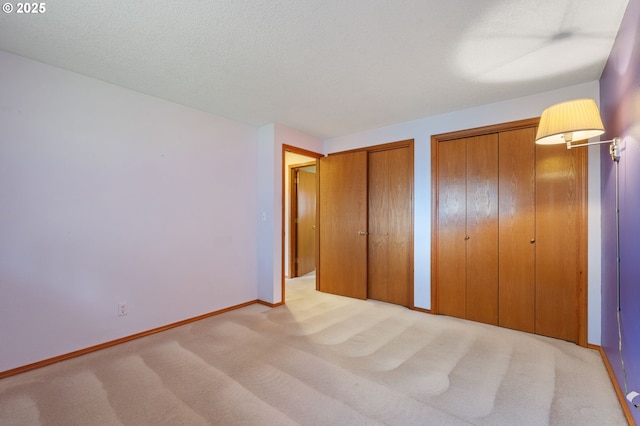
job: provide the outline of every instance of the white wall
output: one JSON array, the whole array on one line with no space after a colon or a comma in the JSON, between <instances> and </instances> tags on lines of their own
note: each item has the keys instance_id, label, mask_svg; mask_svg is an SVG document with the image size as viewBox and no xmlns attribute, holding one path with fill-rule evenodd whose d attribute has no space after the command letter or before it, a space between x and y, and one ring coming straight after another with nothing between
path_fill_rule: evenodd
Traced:
<instances>
[{"instance_id":1,"label":"white wall","mask_svg":"<svg viewBox=\"0 0 640 426\"><path fill-rule=\"evenodd\" d=\"M525 97L435 116L346 136L325 140L325 152L330 153L408 139L415 139L415 185L414 236L414 302L416 307L431 309L430 261L431 251L431 170L430 139L431 135L535 117L539 116L544 108L554 103L580 97L590 97L599 100L599 88L597 81ZM599 150L590 148L589 155L589 276L589 322L588 339L590 343L600 344L600 211L599 192L600 188L599 167Z\"/></svg>"},{"instance_id":2,"label":"white wall","mask_svg":"<svg viewBox=\"0 0 640 426\"><path fill-rule=\"evenodd\" d=\"M0 52L0 283L0 372L24 365L256 299L257 287L256 221L257 201L257 129L6 53ZM127 301L129 308L128 316L117 317L117 303Z\"/></svg>"},{"instance_id":3,"label":"white wall","mask_svg":"<svg viewBox=\"0 0 640 426\"><path fill-rule=\"evenodd\" d=\"M280 303L281 284L277 281L279 264L275 254L281 244L276 231L277 218L274 217L277 211L277 201L279 196L276 196L279 187L277 177L278 168L282 168L281 156L276 148L275 133L275 125L271 124L259 128L258 157L258 210L257 214L258 226L258 242L257 246L258 266L258 298L266 302L273 303Z\"/></svg>"}]
</instances>

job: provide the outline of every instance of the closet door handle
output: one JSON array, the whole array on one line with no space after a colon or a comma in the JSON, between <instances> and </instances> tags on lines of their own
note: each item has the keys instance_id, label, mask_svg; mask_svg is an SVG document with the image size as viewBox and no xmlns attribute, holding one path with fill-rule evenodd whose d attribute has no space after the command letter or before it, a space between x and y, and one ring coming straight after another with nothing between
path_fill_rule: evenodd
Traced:
<instances>
[{"instance_id":1,"label":"closet door handle","mask_svg":"<svg viewBox=\"0 0 640 426\"><path fill-rule=\"evenodd\" d=\"M361 236L368 235L368 232L364 231L359 231L358 234L359 235Z\"/></svg>"},{"instance_id":2,"label":"closet door handle","mask_svg":"<svg viewBox=\"0 0 640 426\"><path fill-rule=\"evenodd\" d=\"M465 240L469 240L470 238L470 236L466 235L465 238Z\"/></svg>"},{"instance_id":3,"label":"closet door handle","mask_svg":"<svg viewBox=\"0 0 640 426\"><path fill-rule=\"evenodd\" d=\"M534 244L535 243L535 239L531 239L530 242L530 244Z\"/></svg>"}]
</instances>

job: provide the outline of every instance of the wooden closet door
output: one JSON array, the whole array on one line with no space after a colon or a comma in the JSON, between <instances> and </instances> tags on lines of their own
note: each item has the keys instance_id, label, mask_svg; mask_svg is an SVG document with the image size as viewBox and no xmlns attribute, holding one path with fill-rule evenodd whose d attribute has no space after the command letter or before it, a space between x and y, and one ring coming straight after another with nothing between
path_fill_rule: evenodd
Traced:
<instances>
[{"instance_id":1,"label":"wooden closet door","mask_svg":"<svg viewBox=\"0 0 640 426\"><path fill-rule=\"evenodd\" d=\"M406 306L410 304L413 269L412 264L412 185L413 173L411 149L407 146L383 151L374 151L369 153L369 211L368 298Z\"/></svg>"},{"instance_id":2,"label":"wooden closet door","mask_svg":"<svg viewBox=\"0 0 640 426\"><path fill-rule=\"evenodd\" d=\"M581 335L580 327L581 317L580 303L586 305L586 294L581 295L580 290L587 287L581 280L586 280L587 273L585 257L586 238L584 234L586 226L586 203L585 182L587 149L579 149L567 150L565 145L537 145L536 151L536 310L535 333L583 344L580 339ZM582 303L581 296L585 299Z\"/></svg>"},{"instance_id":3,"label":"wooden closet door","mask_svg":"<svg viewBox=\"0 0 640 426\"><path fill-rule=\"evenodd\" d=\"M498 321L498 138L497 133L467 138L466 195L466 267L467 272L466 287L466 319L497 325Z\"/></svg>"},{"instance_id":4,"label":"wooden closet door","mask_svg":"<svg viewBox=\"0 0 640 426\"><path fill-rule=\"evenodd\" d=\"M437 233L436 250L437 254L436 267L437 291L435 295L439 313L460 318L466 318L466 243L465 239L466 231L466 139L456 139L437 144Z\"/></svg>"},{"instance_id":5,"label":"wooden closet door","mask_svg":"<svg viewBox=\"0 0 640 426\"><path fill-rule=\"evenodd\" d=\"M499 207L499 325L505 327L533 333L535 329L535 145L536 127L502 132L499 135L499 192L500 196Z\"/></svg>"},{"instance_id":6,"label":"wooden closet door","mask_svg":"<svg viewBox=\"0 0 640 426\"><path fill-rule=\"evenodd\" d=\"M319 177L319 256L318 287L320 291L363 299L367 297L367 152L354 152L320 158Z\"/></svg>"},{"instance_id":7,"label":"wooden closet door","mask_svg":"<svg viewBox=\"0 0 640 426\"><path fill-rule=\"evenodd\" d=\"M571 341L587 346L587 240L586 149L567 150L565 145L534 145L536 118L514 122L432 136L432 166L434 205L432 252L432 297L435 313L492 323L496 311L498 325ZM497 203L493 192L491 155L481 149L492 145L479 142L483 135L498 135L498 184L497 190L498 215L494 222L493 206Z\"/></svg>"}]
</instances>

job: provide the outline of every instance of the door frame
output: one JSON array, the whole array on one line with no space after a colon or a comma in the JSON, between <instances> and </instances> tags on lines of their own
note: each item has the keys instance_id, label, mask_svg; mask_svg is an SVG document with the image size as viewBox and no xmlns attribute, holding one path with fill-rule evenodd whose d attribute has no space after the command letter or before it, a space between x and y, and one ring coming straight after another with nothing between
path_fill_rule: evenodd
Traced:
<instances>
[{"instance_id":1,"label":"door frame","mask_svg":"<svg viewBox=\"0 0 640 426\"><path fill-rule=\"evenodd\" d=\"M450 140L482 135L537 126L539 122L539 117L526 119L440 134L431 135L431 192L432 196L431 235L431 312L435 314L439 313L437 294L438 294L438 259L437 255L438 239L438 150L439 143ZM587 293L588 289L587 274L587 232L586 225L580 234L581 244L581 269L585 271L578 279L577 311L578 319L578 345L586 347L588 343L588 300ZM588 171L588 162L586 159L584 168L585 174L582 178L584 187L579 190L583 192L584 202L580 214L583 219L583 223L587 224L588 204L587 196L588 186L588 180L586 175Z\"/></svg>"},{"instance_id":2,"label":"door frame","mask_svg":"<svg viewBox=\"0 0 640 426\"><path fill-rule=\"evenodd\" d=\"M324 157L324 155L319 153L290 145L282 144L282 179L281 183L282 187L281 191L282 195L281 208L281 225L282 229L281 238L281 275L281 284L282 304L286 304L285 289L285 237L286 239L285 230L285 210L287 207L284 194L285 194L286 180L288 175L285 169L286 159L286 152L288 152L305 156L316 159L316 167L317 165L318 159ZM316 230L318 227L317 219L318 217L318 191L316 191ZM316 237L316 269L318 264L318 240Z\"/></svg>"},{"instance_id":3,"label":"door frame","mask_svg":"<svg viewBox=\"0 0 640 426\"><path fill-rule=\"evenodd\" d=\"M298 208L298 199L296 187L291 183L294 181L296 172L300 169L311 166L316 166L316 174L318 173L316 161L311 161L311 162L289 165L289 180L290 184L289 189L289 227L289 257L287 260L289 264L289 278L294 278L298 276L298 267L295 261L298 250L297 238L298 234L296 223ZM317 200L317 185L316 183L316 202ZM316 204L316 215L317 213L317 202Z\"/></svg>"}]
</instances>

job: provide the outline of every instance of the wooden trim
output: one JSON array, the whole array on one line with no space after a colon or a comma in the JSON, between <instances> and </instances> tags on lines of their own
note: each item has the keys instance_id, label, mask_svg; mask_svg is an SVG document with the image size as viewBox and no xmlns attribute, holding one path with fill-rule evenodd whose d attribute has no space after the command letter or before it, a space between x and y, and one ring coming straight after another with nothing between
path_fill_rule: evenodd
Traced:
<instances>
[{"instance_id":1,"label":"wooden trim","mask_svg":"<svg viewBox=\"0 0 640 426\"><path fill-rule=\"evenodd\" d=\"M411 218L410 241L411 252L410 263L410 268L411 272L410 276L409 301L409 308L414 310L415 306L415 250L415 158L414 139L408 140L400 143L408 142L408 146L410 150L410 172L411 180L410 178L411 192Z\"/></svg>"},{"instance_id":2,"label":"wooden trim","mask_svg":"<svg viewBox=\"0 0 640 426\"><path fill-rule=\"evenodd\" d=\"M12 369L0 372L0 379L23 373L63 361L111 347L161 332L208 318L214 316L238 309L258 303L271 307L279 306L269 304L260 300L254 300L226 308L166 325L103 343L61 355L36 362Z\"/></svg>"},{"instance_id":3,"label":"wooden trim","mask_svg":"<svg viewBox=\"0 0 640 426\"><path fill-rule=\"evenodd\" d=\"M315 290L318 291L320 290L320 247L320 231L321 233L320 224L320 201L321 203L320 194L320 184L321 162L321 158L316 160L317 165L316 170L316 240L315 257L316 267Z\"/></svg>"},{"instance_id":4,"label":"wooden trim","mask_svg":"<svg viewBox=\"0 0 640 426\"><path fill-rule=\"evenodd\" d=\"M289 232L289 255L287 261L289 265L289 272L288 277L293 278L297 277L297 266L295 262L295 258L297 255L297 246L296 242L297 238L297 228L295 225L295 217L297 217L297 191L295 190L294 181L297 169L295 167L289 166L288 174L289 184L289 205L284 207L284 214L289 206L289 220L288 226ZM286 230L283 231L286 237Z\"/></svg>"},{"instance_id":5,"label":"wooden trim","mask_svg":"<svg viewBox=\"0 0 640 426\"><path fill-rule=\"evenodd\" d=\"M282 163L281 167L282 187L281 226L282 226L281 245L281 301L272 306L278 306L285 303L285 276L284 272L285 268L285 211L286 207L285 198L285 181L287 177L285 172L286 156L286 152L289 152L305 156L316 159L316 173L319 173L319 163L318 159L323 157L323 154L318 153L286 144L282 144ZM318 258L319 254L318 245L318 239L316 239L316 272L318 269ZM319 201L317 198L316 209L318 209ZM316 275L316 286L318 282L318 278ZM319 216L316 213L316 218Z\"/></svg>"},{"instance_id":6,"label":"wooden trim","mask_svg":"<svg viewBox=\"0 0 640 426\"><path fill-rule=\"evenodd\" d=\"M316 166L317 164L315 160L314 161L304 162L306 163L293 164L288 167L292 168L302 168Z\"/></svg>"},{"instance_id":7,"label":"wooden trim","mask_svg":"<svg viewBox=\"0 0 640 426\"><path fill-rule=\"evenodd\" d=\"M409 308L415 311L428 314L432 314L431 310L429 309L421 308L413 306Z\"/></svg>"},{"instance_id":8,"label":"wooden trim","mask_svg":"<svg viewBox=\"0 0 640 426\"><path fill-rule=\"evenodd\" d=\"M438 315L438 305L437 301L438 289L437 281L438 273L438 258L437 254L438 242L438 213L437 209L439 196L439 187L438 150L440 140L435 136L431 136L431 195L431 246L431 278L430 282L431 286L431 312Z\"/></svg>"},{"instance_id":9,"label":"wooden trim","mask_svg":"<svg viewBox=\"0 0 640 426\"><path fill-rule=\"evenodd\" d=\"M581 167L582 174L579 178L583 183L580 194L582 206L580 213L580 219L582 226L578 243L580 248L585 248L579 251L580 255L578 260L580 269L579 274L578 287L578 345L588 348L588 254L588 207L589 203L588 196L589 185L588 172L589 165L588 156L588 149L580 150L581 158L579 162L583 167Z\"/></svg>"},{"instance_id":10,"label":"wooden trim","mask_svg":"<svg viewBox=\"0 0 640 426\"><path fill-rule=\"evenodd\" d=\"M284 305L284 302L281 302L273 304L262 300L257 300L255 303L263 305L268 307L273 308Z\"/></svg>"},{"instance_id":11,"label":"wooden trim","mask_svg":"<svg viewBox=\"0 0 640 426\"><path fill-rule=\"evenodd\" d=\"M319 153L308 150L290 145L284 144L282 145L283 151L284 152L289 152L317 159L323 157L324 155Z\"/></svg>"},{"instance_id":12,"label":"wooden trim","mask_svg":"<svg viewBox=\"0 0 640 426\"><path fill-rule=\"evenodd\" d=\"M539 117L504 123L495 124L491 125L468 129L445 133L434 135L431 136L432 142L435 138L439 142L443 142L448 140L459 139L468 137L479 136L481 135L525 128L537 126L539 122Z\"/></svg>"},{"instance_id":13,"label":"wooden trim","mask_svg":"<svg viewBox=\"0 0 640 426\"><path fill-rule=\"evenodd\" d=\"M600 354L606 369L615 391L617 397L625 416L627 421L630 426L635 426L636 424L628 404L620 387L616 378L613 370L606 354L603 348L598 345L588 344L587 347L594 350L598 351Z\"/></svg>"},{"instance_id":14,"label":"wooden trim","mask_svg":"<svg viewBox=\"0 0 640 426\"><path fill-rule=\"evenodd\" d=\"M370 152L382 151L387 150L395 149L405 147L413 147L414 139L409 139L393 142L370 146L343 151L335 152L327 155L336 155L345 154L364 151L369 153Z\"/></svg>"}]
</instances>

